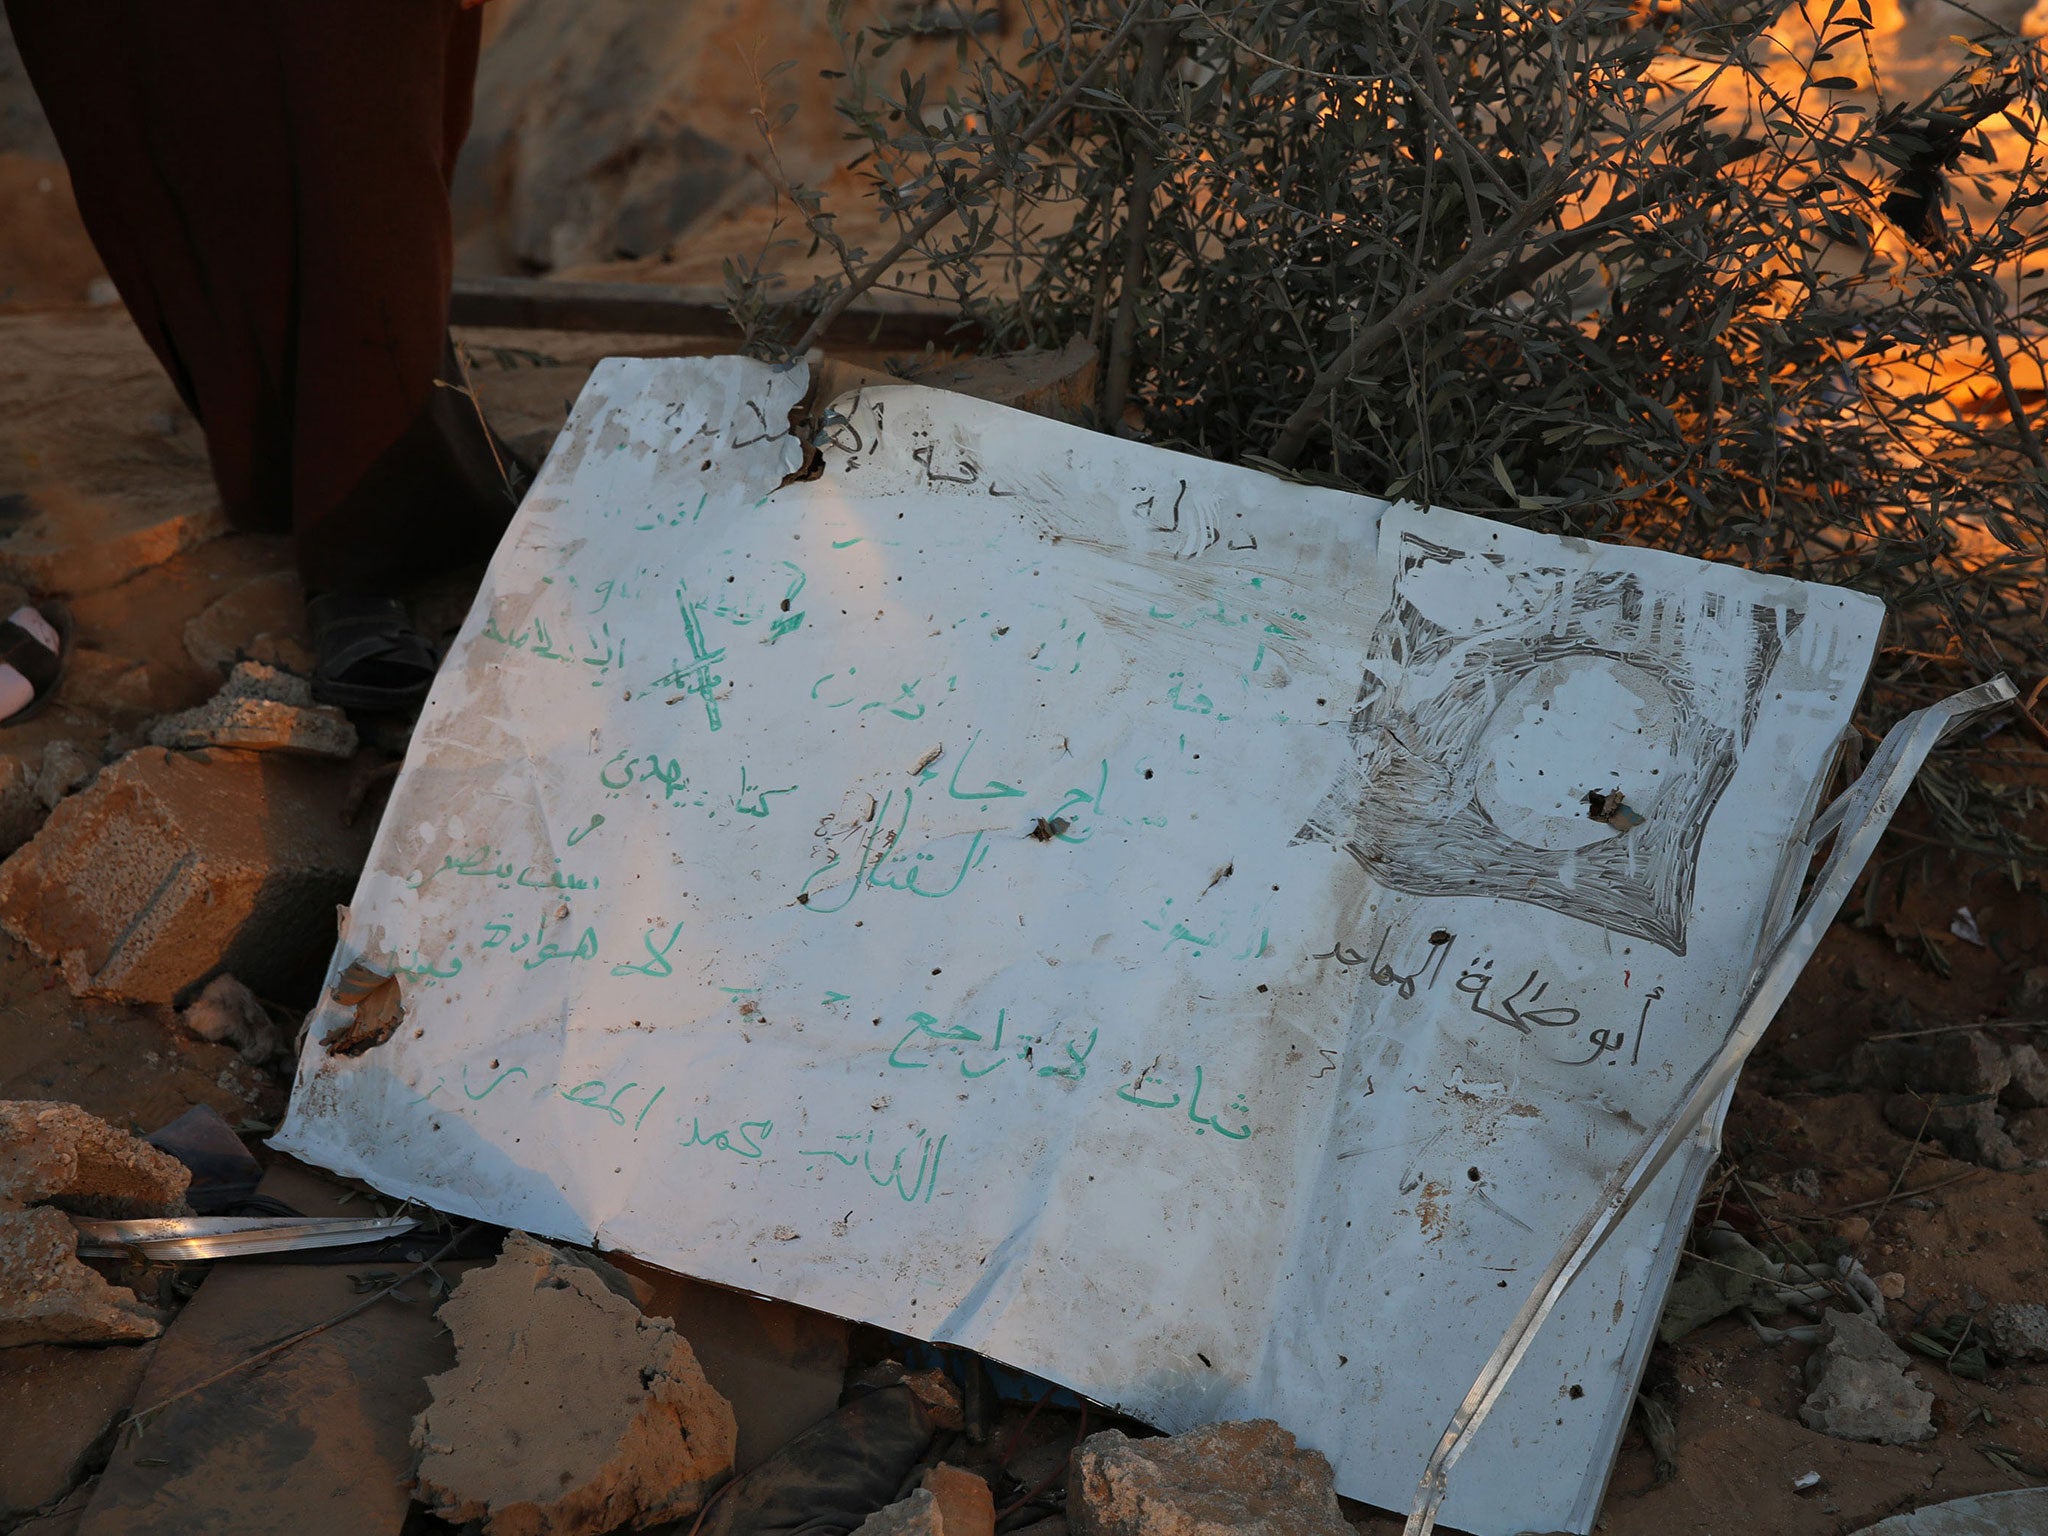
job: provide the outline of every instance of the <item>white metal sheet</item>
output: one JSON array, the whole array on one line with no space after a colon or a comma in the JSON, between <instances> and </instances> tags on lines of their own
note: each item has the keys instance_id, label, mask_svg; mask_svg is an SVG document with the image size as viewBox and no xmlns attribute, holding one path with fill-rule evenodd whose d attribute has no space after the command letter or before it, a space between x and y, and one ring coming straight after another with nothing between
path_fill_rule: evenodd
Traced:
<instances>
[{"instance_id":1,"label":"white metal sheet","mask_svg":"<svg viewBox=\"0 0 2048 1536\"><path fill-rule=\"evenodd\" d=\"M1868 668L1880 607L1867 597L1653 552L1606 547L1294 485L914 386L872 389L838 402L818 478L782 484L801 457L784 425L805 381L737 358L602 364L508 535L422 719L337 953L399 968L407 1020L390 1042L342 1060L318 1044L340 1016L317 1015L278 1146L391 1191L995 1356L1170 1428L1268 1414L1331 1457L1345 1494L1402 1509L1444 1424L1567 1226L1724 1034L1755 959L1771 887ZM1680 1160L1569 1293L1459 1471L1444 1518L1483 1535L1589 1524L1672 1258L1662 1223L1700 1171ZM1587 798L1619 789L1640 824L1595 820Z\"/></svg>"}]
</instances>

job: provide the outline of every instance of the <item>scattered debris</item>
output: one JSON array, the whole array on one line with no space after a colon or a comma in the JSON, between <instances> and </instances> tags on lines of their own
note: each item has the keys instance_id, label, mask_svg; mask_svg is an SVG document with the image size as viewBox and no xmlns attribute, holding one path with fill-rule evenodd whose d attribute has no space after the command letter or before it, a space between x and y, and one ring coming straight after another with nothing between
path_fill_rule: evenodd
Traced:
<instances>
[{"instance_id":1,"label":"scattered debris","mask_svg":"<svg viewBox=\"0 0 2048 1536\"><path fill-rule=\"evenodd\" d=\"M159 719L148 728L148 739L154 745L170 749L227 748L284 752L341 760L352 758L358 746L357 732L341 709L314 703L309 680L254 660L237 663L219 693L204 705Z\"/></svg>"},{"instance_id":2,"label":"scattered debris","mask_svg":"<svg viewBox=\"0 0 2048 1536\"><path fill-rule=\"evenodd\" d=\"M890 1505L869 1516L855 1529L854 1536L950 1536L950 1527L944 1520L941 1505L931 1491L920 1488L901 1501Z\"/></svg>"},{"instance_id":3,"label":"scattered debris","mask_svg":"<svg viewBox=\"0 0 2048 1536\"><path fill-rule=\"evenodd\" d=\"M1773 1260L1725 1223L1716 1223L1700 1235L1700 1259L1687 1263L1670 1289L1659 1326L1659 1339L1668 1344L1733 1311L1777 1313L1795 1309L1816 1317L1819 1305L1840 1295L1831 1279L1846 1279L1847 1272ZM1882 1317L1882 1300L1869 1296Z\"/></svg>"},{"instance_id":4,"label":"scattered debris","mask_svg":"<svg viewBox=\"0 0 2048 1536\"><path fill-rule=\"evenodd\" d=\"M1115 1429L1089 1436L1076 1451L1069 1476L1068 1521L1076 1536L1183 1536L1226 1531L1236 1536L1353 1536L1339 1510L1331 1466L1319 1452L1299 1448L1293 1435L1270 1419L1211 1424L1174 1437L1134 1441Z\"/></svg>"},{"instance_id":5,"label":"scattered debris","mask_svg":"<svg viewBox=\"0 0 2048 1536\"><path fill-rule=\"evenodd\" d=\"M995 1513L992 1491L984 1479L963 1468L941 1462L924 1473L922 1486L936 1501L940 1516L938 1524L944 1536L993 1536Z\"/></svg>"},{"instance_id":6,"label":"scattered debris","mask_svg":"<svg viewBox=\"0 0 2048 1536\"><path fill-rule=\"evenodd\" d=\"M101 495L70 484L46 483L32 492L9 497L8 515L0 523L0 579L15 581L37 592L80 593L112 587L226 530L225 517L212 484L166 486L156 496Z\"/></svg>"},{"instance_id":7,"label":"scattered debris","mask_svg":"<svg viewBox=\"0 0 2048 1536\"><path fill-rule=\"evenodd\" d=\"M416 1265L393 1279L398 1288L357 1295L347 1266L250 1260L214 1265L158 1343L129 1421L96 1488L78 1536L266 1536L287 1524L296 1536L398 1536L409 1520L410 1424L428 1401L427 1376L453 1363L453 1349L431 1306L432 1278ZM265 1176L260 1194L318 1217L369 1214L343 1185L282 1161ZM450 1281L463 1272L458 1261L442 1265Z\"/></svg>"},{"instance_id":8,"label":"scattered debris","mask_svg":"<svg viewBox=\"0 0 2048 1536\"><path fill-rule=\"evenodd\" d=\"M1589 792L1586 798L1589 818L1610 825L1618 833L1625 833L1643 824L1645 817L1627 804L1622 791L1617 788L1612 790L1597 790Z\"/></svg>"},{"instance_id":9,"label":"scattered debris","mask_svg":"<svg viewBox=\"0 0 2048 1536\"><path fill-rule=\"evenodd\" d=\"M2008 1361L2048 1362L2048 1306L2032 1303L1994 1305L1983 1314L1982 1325L1997 1353Z\"/></svg>"},{"instance_id":10,"label":"scattered debris","mask_svg":"<svg viewBox=\"0 0 2048 1536\"><path fill-rule=\"evenodd\" d=\"M186 1028L202 1039L235 1047L245 1062L260 1066L278 1054L278 1034L266 1010L247 986L225 972L211 980L179 1017Z\"/></svg>"},{"instance_id":11,"label":"scattered debris","mask_svg":"<svg viewBox=\"0 0 2048 1536\"><path fill-rule=\"evenodd\" d=\"M37 836L0 866L0 925L38 954L59 964L74 994L167 1004L224 967L268 995L289 995L322 969L333 940L331 913L352 887L366 854L370 828L343 829L334 815L344 770L283 755L223 751L188 755L145 746L105 770L90 788L61 802Z\"/></svg>"},{"instance_id":12,"label":"scattered debris","mask_svg":"<svg viewBox=\"0 0 2048 1536\"><path fill-rule=\"evenodd\" d=\"M1935 1397L1905 1375L1909 1357L1867 1316L1830 1309L1824 1316L1832 1335L1806 1365L1812 1389L1800 1409L1800 1418L1808 1427L1839 1438L1893 1445L1910 1444L1931 1437L1935 1431L1930 1417Z\"/></svg>"},{"instance_id":13,"label":"scattered debris","mask_svg":"<svg viewBox=\"0 0 2048 1536\"><path fill-rule=\"evenodd\" d=\"M851 1531L868 1515L894 1501L940 1429L962 1427L961 1404L950 1383L938 1372L905 1373L901 1366L886 1363L862 1375L853 1385L853 1396L836 1411L779 1449L713 1501L698 1536L805 1536L814 1531Z\"/></svg>"},{"instance_id":14,"label":"scattered debris","mask_svg":"<svg viewBox=\"0 0 2048 1536\"><path fill-rule=\"evenodd\" d=\"M57 739L47 744L42 754L34 785L35 796L45 810L53 809L62 799L87 787L97 777L103 766L100 756L69 740Z\"/></svg>"},{"instance_id":15,"label":"scattered debris","mask_svg":"<svg viewBox=\"0 0 2048 1536\"><path fill-rule=\"evenodd\" d=\"M0 1101L0 1347L40 1343L85 1343L154 1338L162 1329L156 1312L79 1261L76 1234L69 1213L113 1217L183 1215L190 1171L167 1155L70 1104L35 1101Z\"/></svg>"},{"instance_id":16,"label":"scattered debris","mask_svg":"<svg viewBox=\"0 0 2048 1536\"><path fill-rule=\"evenodd\" d=\"M66 1214L47 1206L24 1211L0 1212L0 1314L0 1349L27 1344L71 1344L150 1339L162 1332L161 1318L127 1289L112 1285L76 1258L76 1234Z\"/></svg>"},{"instance_id":17,"label":"scattered debris","mask_svg":"<svg viewBox=\"0 0 2048 1536\"><path fill-rule=\"evenodd\" d=\"M1968 906L1957 907L1949 923L1949 932L1957 938L1981 948L1989 947L1981 932L1978 921Z\"/></svg>"},{"instance_id":18,"label":"scattered debris","mask_svg":"<svg viewBox=\"0 0 2048 1536\"><path fill-rule=\"evenodd\" d=\"M1932 1136L1957 1158L2004 1171L2015 1170L2026 1163L2026 1155L2007 1133L1993 1098L1986 1095L1924 1094L1904 1092L1887 1097L1882 1111L1887 1124L1907 1137Z\"/></svg>"},{"instance_id":19,"label":"scattered debris","mask_svg":"<svg viewBox=\"0 0 2048 1536\"><path fill-rule=\"evenodd\" d=\"M689 1345L665 1320L650 1318L608 1288L594 1271L517 1232L497 1263L466 1276L439 1314L455 1341L457 1364L429 1382L433 1401L415 1423L412 1442L420 1454L417 1493L440 1517L457 1523L481 1520L490 1536L581 1536L696 1514L731 1469L737 1427L729 1404L708 1385Z\"/></svg>"},{"instance_id":20,"label":"scattered debris","mask_svg":"<svg viewBox=\"0 0 2048 1536\"><path fill-rule=\"evenodd\" d=\"M2020 1044L2011 1048L2006 1055L2011 1076L2001 1093L2001 1102L2008 1108L2021 1111L2048 1108L2048 1064L2032 1044Z\"/></svg>"},{"instance_id":21,"label":"scattered debris","mask_svg":"<svg viewBox=\"0 0 2048 1536\"><path fill-rule=\"evenodd\" d=\"M1793 1477L1791 1485L1795 1492L1807 1492L1819 1486L1822 1480L1821 1475L1817 1470L1809 1470Z\"/></svg>"},{"instance_id":22,"label":"scattered debris","mask_svg":"<svg viewBox=\"0 0 2048 1536\"><path fill-rule=\"evenodd\" d=\"M174 1158L72 1104L41 1101L0 1101L0 1211L49 1202L76 1214L113 1218L187 1215L185 1196L192 1174Z\"/></svg>"},{"instance_id":23,"label":"scattered debris","mask_svg":"<svg viewBox=\"0 0 2048 1536\"><path fill-rule=\"evenodd\" d=\"M1889 1518L1862 1529L1858 1536L2048 1536L2048 1489L2026 1488L1981 1494L1926 1507Z\"/></svg>"},{"instance_id":24,"label":"scattered debris","mask_svg":"<svg viewBox=\"0 0 2048 1536\"><path fill-rule=\"evenodd\" d=\"M353 1010L349 1019L323 1039L322 1045L330 1056L355 1056L389 1039L405 1018L401 990L396 976L383 973L361 959L350 963L329 994L336 1005Z\"/></svg>"}]
</instances>

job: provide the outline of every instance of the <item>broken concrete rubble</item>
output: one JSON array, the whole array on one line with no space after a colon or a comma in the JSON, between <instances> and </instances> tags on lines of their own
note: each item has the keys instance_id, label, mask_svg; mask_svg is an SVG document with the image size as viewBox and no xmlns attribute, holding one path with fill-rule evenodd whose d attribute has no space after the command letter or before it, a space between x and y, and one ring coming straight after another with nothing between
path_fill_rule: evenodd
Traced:
<instances>
[{"instance_id":1,"label":"broken concrete rubble","mask_svg":"<svg viewBox=\"0 0 2048 1536\"><path fill-rule=\"evenodd\" d=\"M2048 1306L2030 1303L1996 1305L1984 1312L1983 1323L1997 1353L2009 1362L2031 1362L2048 1361Z\"/></svg>"},{"instance_id":2,"label":"broken concrete rubble","mask_svg":"<svg viewBox=\"0 0 2048 1536\"><path fill-rule=\"evenodd\" d=\"M949 1536L950 1528L945 1521L940 1503L928 1489L920 1488L907 1497L868 1516L856 1529L852 1536Z\"/></svg>"},{"instance_id":3,"label":"broken concrete rubble","mask_svg":"<svg viewBox=\"0 0 2048 1536\"><path fill-rule=\"evenodd\" d=\"M314 703L309 680L254 660L237 663L219 693L204 705L159 719L149 727L149 741L156 746L177 749L216 747L285 752L342 760L352 757L358 745L356 730L342 710Z\"/></svg>"},{"instance_id":4,"label":"broken concrete rubble","mask_svg":"<svg viewBox=\"0 0 2048 1536\"><path fill-rule=\"evenodd\" d=\"M985 1480L966 1469L942 1462L925 1472L921 1485L937 1501L940 1528L946 1536L993 1536L995 1513L992 1491Z\"/></svg>"},{"instance_id":5,"label":"broken concrete rubble","mask_svg":"<svg viewBox=\"0 0 2048 1536\"><path fill-rule=\"evenodd\" d=\"M2020 1111L2048 1108L2048 1064L2033 1045L2021 1043L2007 1052L2010 1077L2001 1095L2001 1102L2011 1109Z\"/></svg>"},{"instance_id":6,"label":"broken concrete rubble","mask_svg":"<svg viewBox=\"0 0 2048 1536\"><path fill-rule=\"evenodd\" d=\"M1930 1417L1935 1397L1906 1375L1908 1356L1866 1315L1829 1310L1824 1316L1832 1335L1806 1364L1812 1389L1800 1409L1800 1419L1810 1428L1841 1438L1891 1445L1912 1444L1936 1433Z\"/></svg>"},{"instance_id":7,"label":"broken concrete rubble","mask_svg":"<svg viewBox=\"0 0 2048 1536\"><path fill-rule=\"evenodd\" d=\"M36 798L46 810L51 809L63 798L89 785L101 770L102 762L99 754L87 750L76 742L59 739L47 744L42 755L34 786Z\"/></svg>"},{"instance_id":8,"label":"broken concrete rubble","mask_svg":"<svg viewBox=\"0 0 2048 1536\"><path fill-rule=\"evenodd\" d=\"M97 1343L154 1338L162 1330L161 1320L130 1291L112 1285L76 1258L77 1235L66 1214L49 1206L0 1214L0 1349L29 1344Z\"/></svg>"},{"instance_id":9,"label":"broken concrete rubble","mask_svg":"<svg viewBox=\"0 0 2048 1536\"><path fill-rule=\"evenodd\" d=\"M1270 1419L1212 1424L1169 1438L1134 1440L1113 1429L1090 1436L1076 1451L1069 1476L1067 1519L1076 1536L1351 1536L1351 1528L1339 1511L1331 1466L1320 1453L1298 1447L1293 1435Z\"/></svg>"},{"instance_id":10,"label":"broken concrete rubble","mask_svg":"<svg viewBox=\"0 0 2048 1536\"><path fill-rule=\"evenodd\" d=\"M139 1139L110 1125L73 1104L38 1101L0 1101L0 1209L16 1209L48 1201L84 1216L131 1218L185 1214L190 1172L183 1164Z\"/></svg>"},{"instance_id":11,"label":"broken concrete rubble","mask_svg":"<svg viewBox=\"0 0 2048 1536\"><path fill-rule=\"evenodd\" d=\"M439 1314L457 1345L457 1366L429 1382L433 1400L414 1425L419 1497L451 1522L483 1521L490 1536L575 1536L683 1518L696 1513L730 1472L737 1430L731 1408L706 1382L688 1343L664 1320L650 1318L608 1288L593 1270L522 1234L514 1233L497 1263L467 1276Z\"/></svg>"},{"instance_id":12,"label":"broken concrete rubble","mask_svg":"<svg viewBox=\"0 0 2048 1536\"><path fill-rule=\"evenodd\" d=\"M274 753L218 751L184 756L148 746L106 769L91 788L62 802L39 834L0 865L0 925L44 958L57 962L74 994L167 1004L224 967L268 995L290 995L319 974L333 941L332 912L354 884L373 829L340 825L335 809L345 791L345 770Z\"/></svg>"},{"instance_id":13,"label":"broken concrete rubble","mask_svg":"<svg viewBox=\"0 0 2048 1536\"><path fill-rule=\"evenodd\" d=\"M1931 1136L1957 1158L2005 1171L2017 1169L2026 1162L2025 1154L2007 1132L1990 1093L1965 1094L1900 1092L1888 1096L1883 1107L1884 1120L1895 1130L1908 1137Z\"/></svg>"}]
</instances>

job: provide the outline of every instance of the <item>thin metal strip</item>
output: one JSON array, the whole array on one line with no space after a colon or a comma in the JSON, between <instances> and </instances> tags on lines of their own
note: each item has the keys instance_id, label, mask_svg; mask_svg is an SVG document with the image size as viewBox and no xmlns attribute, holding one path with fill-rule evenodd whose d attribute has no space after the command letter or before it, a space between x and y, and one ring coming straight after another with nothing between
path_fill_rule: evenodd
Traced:
<instances>
[{"instance_id":1,"label":"thin metal strip","mask_svg":"<svg viewBox=\"0 0 2048 1536\"><path fill-rule=\"evenodd\" d=\"M1943 738L1984 714L2017 699L2017 689L2002 675L1908 716L1888 733L1862 775L1815 823L1837 831L1831 852L1793 923L1758 974L1720 1050L1694 1076L1681 1103L1648 1132L1636 1155L1608 1179L1597 1202L1568 1234L1445 1429L1423 1473L1403 1536L1431 1536L1452 1468L1496 1402L1558 1300L1721 1093L1729 1087L1819 945L1928 755Z\"/></svg>"}]
</instances>

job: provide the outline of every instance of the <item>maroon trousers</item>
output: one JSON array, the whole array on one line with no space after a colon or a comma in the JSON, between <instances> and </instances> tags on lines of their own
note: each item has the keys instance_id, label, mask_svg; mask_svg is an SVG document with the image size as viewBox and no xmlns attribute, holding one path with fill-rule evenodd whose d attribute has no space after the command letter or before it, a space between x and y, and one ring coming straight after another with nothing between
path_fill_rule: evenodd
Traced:
<instances>
[{"instance_id":1,"label":"maroon trousers","mask_svg":"<svg viewBox=\"0 0 2048 1536\"><path fill-rule=\"evenodd\" d=\"M480 14L433 0L4 0L16 44L66 158L84 222L128 310L204 430L226 514L241 529L294 532L310 588L386 591L489 549L512 512L512 494L472 400L461 392L446 334L452 258L448 181L469 123Z\"/></svg>"}]
</instances>

